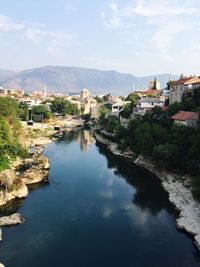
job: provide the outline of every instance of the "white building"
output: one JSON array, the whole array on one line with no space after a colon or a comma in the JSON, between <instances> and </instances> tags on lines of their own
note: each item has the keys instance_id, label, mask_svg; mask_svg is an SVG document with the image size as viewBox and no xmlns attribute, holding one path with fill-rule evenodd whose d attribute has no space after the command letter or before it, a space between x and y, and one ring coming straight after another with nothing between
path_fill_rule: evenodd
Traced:
<instances>
[{"instance_id":1,"label":"white building","mask_svg":"<svg viewBox=\"0 0 200 267\"><path fill-rule=\"evenodd\" d=\"M116 115L118 115L122 110L123 112L123 109L126 103L129 103L120 99L117 100L119 101L117 101L113 104L112 105L112 113Z\"/></svg>"},{"instance_id":2,"label":"white building","mask_svg":"<svg viewBox=\"0 0 200 267\"><path fill-rule=\"evenodd\" d=\"M24 98L20 99L19 103L26 104L30 107L41 105L42 101L41 99L35 99L27 98Z\"/></svg>"},{"instance_id":3,"label":"white building","mask_svg":"<svg viewBox=\"0 0 200 267\"><path fill-rule=\"evenodd\" d=\"M6 88L0 87L0 96L13 96L22 97L24 94L24 90L20 89L10 88Z\"/></svg>"},{"instance_id":4,"label":"white building","mask_svg":"<svg viewBox=\"0 0 200 267\"><path fill-rule=\"evenodd\" d=\"M133 108L133 116L134 118L144 116L146 113L147 112L152 110L153 108L158 107L163 107L165 103L158 98L143 98L139 100L138 99L136 107Z\"/></svg>"}]
</instances>

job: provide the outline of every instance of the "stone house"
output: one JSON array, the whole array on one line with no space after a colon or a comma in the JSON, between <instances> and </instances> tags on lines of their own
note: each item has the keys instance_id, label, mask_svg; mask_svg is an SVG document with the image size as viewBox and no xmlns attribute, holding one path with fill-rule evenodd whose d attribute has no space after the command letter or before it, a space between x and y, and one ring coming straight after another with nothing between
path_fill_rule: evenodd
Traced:
<instances>
[{"instance_id":1,"label":"stone house","mask_svg":"<svg viewBox=\"0 0 200 267\"><path fill-rule=\"evenodd\" d=\"M181 78L178 80L172 83L171 86L169 96L169 104L172 104L176 102L181 102L183 97L184 93L189 91L191 92L196 89L199 88L200 88L200 78L195 76L191 77L185 77Z\"/></svg>"},{"instance_id":2,"label":"stone house","mask_svg":"<svg viewBox=\"0 0 200 267\"><path fill-rule=\"evenodd\" d=\"M175 121L173 122L178 125L182 125L186 126L195 127L197 126L198 118L199 118L199 114L196 112L180 111L179 112L170 118Z\"/></svg>"}]
</instances>

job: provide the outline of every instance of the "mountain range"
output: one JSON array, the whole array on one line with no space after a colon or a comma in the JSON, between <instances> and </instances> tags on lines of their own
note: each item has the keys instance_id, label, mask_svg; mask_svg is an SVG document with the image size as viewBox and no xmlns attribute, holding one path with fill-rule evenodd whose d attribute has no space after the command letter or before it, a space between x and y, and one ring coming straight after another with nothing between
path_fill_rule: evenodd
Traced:
<instances>
[{"instance_id":1,"label":"mountain range","mask_svg":"<svg viewBox=\"0 0 200 267\"><path fill-rule=\"evenodd\" d=\"M90 90L92 94L105 94L110 93L114 95L126 95L132 91L134 86L134 90L143 90L148 88L148 84L150 80L154 80L155 76L159 80L161 84L161 88L165 87L168 80L170 75L171 79L176 79L179 77L176 75L162 74L157 75L155 74L150 76L138 77L131 74L126 74L115 71L104 71L93 69L74 67L45 66L40 68L35 68L18 72L7 70L0 70L0 86L7 88L20 88L25 90L25 92L35 91L36 90L38 91L43 89L45 84L47 92L56 93L62 93L66 94L70 92L78 92L86 87Z\"/></svg>"}]
</instances>

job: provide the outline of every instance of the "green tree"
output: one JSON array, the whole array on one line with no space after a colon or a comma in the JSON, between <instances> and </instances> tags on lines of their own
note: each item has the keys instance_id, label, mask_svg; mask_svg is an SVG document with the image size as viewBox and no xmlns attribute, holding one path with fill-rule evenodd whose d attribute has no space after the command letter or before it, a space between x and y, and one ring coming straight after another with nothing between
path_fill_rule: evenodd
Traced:
<instances>
[{"instance_id":1,"label":"green tree","mask_svg":"<svg viewBox=\"0 0 200 267\"><path fill-rule=\"evenodd\" d=\"M80 112L76 104L72 103L67 100L61 99L62 98L57 98L53 100L52 103L51 109L53 113L59 113L63 115L67 115L65 114L72 115L76 115L80 113Z\"/></svg>"},{"instance_id":2,"label":"green tree","mask_svg":"<svg viewBox=\"0 0 200 267\"><path fill-rule=\"evenodd\" d=\"M152 89L155 90L157 90L157 81L156 77L155 77Z\"/></svg>"},{"instance_id":3,"label":"green tree","mask_svg":"<svg viewBox=\"0 0 200 267\"><path fill-rule=\"evenodd\" d=\"M32 114L35 115L43 115L43 119L48 119L52 117L52 115L50 111L43 105L38 105L40 106L34 106L32 110Z\"/></svg>"}]
</instances>

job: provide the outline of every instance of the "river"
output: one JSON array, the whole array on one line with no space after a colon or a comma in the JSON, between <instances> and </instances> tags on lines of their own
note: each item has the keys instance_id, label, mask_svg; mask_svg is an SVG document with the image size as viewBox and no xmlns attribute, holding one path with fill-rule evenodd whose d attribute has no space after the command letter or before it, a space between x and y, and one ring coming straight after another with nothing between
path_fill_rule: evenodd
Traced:
<instances>
[{"instance_id":1,"label":"river","mask_svg":"<svg viewBox=\"0 0 200 267\"><path fill-rule=\"evenodd\" d=\"M26 218L26 222L22 225L3 229L3 241L0 245L0 262L4 263L6 267L49 267L54 266L65 267L191 267L200 266L200 253L194 245L192 239L184 233L177 230L175 224L177 214L168 200L167 194L162 188L159 180L152 175L137 167L131 166L126 162L111 155L101 147L97 147L92 136L92 132L86 129L68 133L61 141L48 144L45 154L50 158L51 169L48 183L32 186L29 195L25 200L15 201L0 210L0 216L18 211Z\"/></svg>"}]
</instances>

